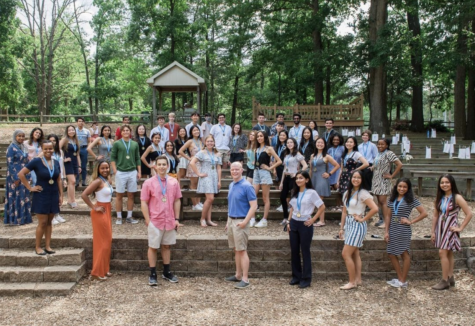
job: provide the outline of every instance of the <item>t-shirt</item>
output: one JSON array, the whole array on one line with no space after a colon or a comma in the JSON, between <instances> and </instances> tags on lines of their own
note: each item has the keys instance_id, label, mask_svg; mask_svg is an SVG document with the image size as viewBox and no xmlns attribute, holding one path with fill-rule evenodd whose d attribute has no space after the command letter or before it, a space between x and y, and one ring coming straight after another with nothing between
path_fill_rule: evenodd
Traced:
<instances>
[{"instance_id":1,"label":"t-shirt","mask_svg":"<svg viewBox=\"0 0 475 326\"><path fill-rule=\"evenodd\" d=\"M160 146L162 148L164 148L165 144L165 142L169 140L169 130L163 126L164 127L157 126L151 130L150 137L151 139L153 134L159 134L161 135Z\"/></svg>"},{"instance_id":2,"label":"t-shirt","mask_svg":"<svg viewBox=\"0 0 475 326\"><path fill-rule=\"evenodd\" d=\"M111 162L115 162L117 170L123 172L129 172L137 169L138 166L141 166L141 162L139 152L139 147L137 142L130 140L130 145L128 154L125 146L129 147L129 143L124 141L122 139L113 143L111 154ZM127 160L127 155L129 157Z\"/></svg>"},{"instance_id":3,"label":"t-shirt","mask_svg":"<svg viewBox=\"0 0 475 326\"><path fill-rule=\"evenodd\" d=\"M204 121L201 125L202 136L200 137L205 138L210 134L211 129L213 126L212 124L207 122L208 121Z\"/></svg>"},{"instance_id":4,"label":"t-shirt","mask_svg":"<svg viewBox=\"0 0 475 326\"><path fill-rule=\"evenodd\" d=\"M291 174L297 173L299 169L301 164L300 161L304 160L304 156L299 152L294 156L290 154L285 156L284 161L283 159L284 171L286 173L293 173Z\"/></svg>"},{"instance_id":5,"label":"t-shirt","mask_svg":"<svg viewBox=\"0 0 475 326\"><path fill-rule=\"evenodd\" d=\"M210 133L214 137L215 141L215 147L220 150L224 150L228 151L230 150L229 143L229 138L231 137L232 131L230 126L229 125L225 125L223 126L219 124L212 126Z\"/></svg>"},{"instance_id":6,"label":"t-shirt","mask_svg":"<svg viewBox=\"0 0 475 326\"><path fill-rule=\"evenodd\" d=\"M76 131L79 144L80 147L87 146L89 142L91 135L90 131L88 129L84 128L81 130L78 129L80 128L76 128Z\"/></svg>"},{"instance_id":7,"label":"t-shirt","mask_svg":"<svg viewBox=\"0 0 475 326\"><path fill-rule=\"evenodd\" d=\"M54 166L53 176L51 177L50 173L47 167L43 163L43 158L35 158L25 166L28 170L35 172L37 179L36 185L40 185L43 189L41 193L44 194L52 193L55 194L59 192L57 180L60 175L60 166L58 160L52 159ZM48 184L51 179L55 182L52 184Z\"/></svg>"},{"instance_id":8,"label":"t-shirt","mask_svg":"<svg viewBox=\"0 0 475 326\"><path fill-rule=\"evenodd\" d=\"M415 197L411 204L407 202L403 198L401 203L398 202L396 197L395 202L390 202L389 198L387 202L387 208L388 206L391 210L391 216L394 217L398 217L399 219L404 218L409 218L412 210L417 207L421 206L421 205L420 201L416 198ZM395 206L399 207L397 208L398 212L396 216L395 207Z\"/></svg>"},{"instance_id":9,"label":"t-shirt","mask_svg":"<svg viewBox=\"0 0 475 326\"><path fill-rule=\"evenodd\" d=\"M306 189L305 193L299 191L298 199L301 204L299 212L298 208L296 196L290 199L289 204L293 209L292 219L301 221L305 221L310 218L316 208L318 208L324 204L322 200L314 189ZM301 217L297 217L297 213L301 213Z\"/></svg>"},{"instance_id":10,"label":"t-shirt","mask_svg":"<svg viewBox=\"0 0 475 326\"><path fill-rule=\"evenodd\" d=\"M169 132L169 140L173 142L178 136L178 131L180 128L179 124L175 123L172 126L170 123L166 123L164 126Z\"/></svg>"},{"instance_id":11,"label":"t-shirt","mask_svg":"<svg viewBox=\"0 0 475 326\"><path fill-rule=\"evenodd\" d=\"M160 230L173 230L175 227L175 219L179 216L175 216L174 207L174 203L176 199L180 199L182 196L179 184L175 178L169 177L165 179L161 179L163 187L166 183L166 190L165 194L166 202L161 201L163 200L162 188L158 180L158 175L147 180L143 183L140 197L141 201L146 201L148 204L150 220L153 225Z\"/></svg>"},{"instance_id":12,"label":"t-shirt","mask_svg":"<svg viewBox=\"0 0 475 326\"><path fill-rule=\"evenodd\" d=\"M228 198L228 216L233 217L245 217L250 209L250 202L258 199L257 198L254 188L249 182L242 178L240 181L231 183L229 187Z\"/></svg>"},{"instance_id":13,"label":"t-shirt","mask_svg":"<svg viewBox=\"0 0 475 326\"><path fill-rule=\"evenodd\" d=\"M30 145L28 140L25 140L23 143L24 146L27 150L28 155L28 159L31 161L34 158L38 156L38 154L42 152L42 148L41 147L37 142L33 142L32 145Z\"/></svg>"},{"instance_id":14,"label":"t-shirt","mask_svg":"<svg viewBox=\"0 0 475 326\"><path fill-rule=\"evenodd\" d=\"M347 208L347 214L350 215L363 215L365 211L366 206L367 205L363 202L369 198L372 198L372 196L367 190L361 189L359 191L350 198L350 202L348 207L347 203L346 199L348 195L348 191L345 192L343 196L343 202L344 204Z\"/></svg>"},{"instance_id":15,"label":"t-shirt","mask_svg":"<svg viewBox=\"0 0 475 326\"><path fill-rule=\"evenodd\" d=\"M297 140L297 144L301 144L300 143L304 129L306 128L300 124L298 127L292 127L289 131L289 138L293 138Z\"/></svg>"},{"instance_id":16,"label":"t-shirt","mask_svg":"<svg viewBox=\"0 0 475 326\"><path fill-rule=\"evenodd\" d=\"M251 129L254 130L267 132L266 133L269 137L270 135L270 128L268 126L264 125L261 125L257 124Z\"/></svg>"},{"instance_id":17,"label":"t-shirt","mask_svg":"<svg viewBox=\"0 0 475 326\"><path fill-rule=\"evenodd\" d=\"M190 124L186 125L185 130L186 128L187 135L189 139L193 138L192 134L191 136L190 134L190 130L193 125L195 124L192 123L188 123ZM200 138L204 139L203 138L203 131L199 125L197 124L196 126L199 128L200 132Z\"/></svg>"}]
</instances>

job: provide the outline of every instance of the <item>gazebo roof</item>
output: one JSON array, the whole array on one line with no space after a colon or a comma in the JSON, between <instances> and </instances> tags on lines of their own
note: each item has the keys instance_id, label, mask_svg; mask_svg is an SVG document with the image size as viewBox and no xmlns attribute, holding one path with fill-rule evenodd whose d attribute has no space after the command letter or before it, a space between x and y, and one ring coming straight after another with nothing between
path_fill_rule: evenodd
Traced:
<instances>
[{"instance_id":1,"label":"gazebo roof","mask_svg":"<svg viewBox=\"0 0 475 326\"><path fill-rule=\"evenodd\" d=\"M165 92L196 92L198 86L202 92L206 90L206 85L204 79L182 65L176 61L175 61L151 77L146 80L150 87L154 87L158 90Z\"/></svg>"}]
</instances>

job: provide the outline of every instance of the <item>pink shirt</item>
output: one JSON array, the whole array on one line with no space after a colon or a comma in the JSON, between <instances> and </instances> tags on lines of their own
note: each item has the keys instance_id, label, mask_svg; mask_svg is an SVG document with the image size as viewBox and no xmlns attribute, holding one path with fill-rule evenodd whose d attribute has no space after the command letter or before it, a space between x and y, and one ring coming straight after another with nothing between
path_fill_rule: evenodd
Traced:
<instances>
[{"instance_id":1,"label":"pink shirt","mask_svg":"<svg viewBox=\"0 0 475 326\"><path fill-rule=\"evenodd\" d=\"M34 144L30 145L28 140L25 140L23 143L28 152L28 157L29 161L30 161L38 156L38 154L42 152L42 148L36 143L32 143Z\"/></svg>"},{"instance_id":2,"label":"pink shirt","mask_svg":"<svg viewBox=\"0 0 475 326\"><path fill-rule=\"evenodd\" d=\"M162 201L163 196L161 187L157 176L145 180L142 186L141 195L141 201L148 201L150 220L153 225L160 230L173 230L175 227L175 221L174 204L175 200L181 198L182 196L179 184L175 178L169 177L167 179L166 192L165 196L166 198L166 202ZM164 187L165 185L165 179L161 179Z\"/></svg>"}]
</instances>

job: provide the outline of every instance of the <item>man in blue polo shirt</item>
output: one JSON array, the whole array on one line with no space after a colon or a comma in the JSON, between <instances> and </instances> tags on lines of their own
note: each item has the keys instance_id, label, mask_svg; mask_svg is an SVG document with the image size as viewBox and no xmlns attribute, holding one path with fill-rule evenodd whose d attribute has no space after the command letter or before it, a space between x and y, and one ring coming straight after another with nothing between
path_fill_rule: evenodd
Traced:
<instances>
[{"instance_id":1,"label":"man in blue polo shirt","mask_svg":"<svg viewBox=\"0 0 475 326\"><path fill-rule=\"evenodd\" d=\"M249 283L248 274L250 261L247 252L247 248L249 233L249 221L254 214L257 208L257 198L253 186L242 177L243 169L242 164L238 162L233 162L230 171L234 182L229 186L228 201L228 221L225 229L228 233L228 239L229 247L234 249L235 253L236 272L235 275L228 277L224 280L231 282L236 282L235 288L242 289L249 287Z\"/></svg>"}]
</instances>

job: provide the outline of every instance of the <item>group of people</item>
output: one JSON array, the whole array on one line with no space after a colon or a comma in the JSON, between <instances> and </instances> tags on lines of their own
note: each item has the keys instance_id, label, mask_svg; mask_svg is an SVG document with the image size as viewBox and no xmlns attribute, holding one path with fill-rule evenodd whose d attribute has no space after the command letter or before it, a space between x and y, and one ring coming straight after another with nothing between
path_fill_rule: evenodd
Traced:
<instances>
[{"instance_id":1,"label":"group of people","mask_svg":"<svg viewBox=\"0 0 475 326\"><path fill-rule=\"evenodd\" d=\"M36 233L36 254L41 255L55 253L50 246L52 224L65 221L59 214L63 196L63 186L67 186L68 205L75 209L75 186L82 177L82 185L87 187L82 194L83 201L90 207L93 226L93 278L103 280L110 276L109 265L112 239L111 200L114 189L111 177L115 176L116 206L116 224L122 224L123 197L127 197L126 223L139 223L133 216L133 201L139 179L146 178L141 191L141 208L148 230L149 243L150 285L157 285L156 256L159 248L164 262L163 278L176 283L177 279L170 271L170 246L175 244L180 217L181 179L189 179L189 188L205 195L204 203L197 197L192 199L192 209L201 211L201 227L218 226L211 220L214 197L221 189L222 169L229 166L233 182L229 187L227 228L230 247L236 252L236 274L226 279L236 283L237 288L248 288L249 258L247 254L249 227L266 227L270 206L269 191L275 182L281 191L280 199L283 218L282 224L289 233L292 267L291 285L310 287L312 276L310 248L315 227L325 227L325 206L323 201L334 189L340 196L340 204L334 209L342 211L340 238L346 242L342 253L349 275L349 282L340 288L344 290L354 289L361 284L361 260L359 252L367 231L367 221L379 212L378 226L384 228L387 251L398 277L388 283L395 287L407 287L407 276L410 265L411 225L426 217L427 213L413 194L410 180L401 177L393 187L391 180L401 171L402 163L390 149L390 140L380 139L375 146L371 141L371 130L364 130L360 146L355 136L344 139L333 127L333 118L325 121L326 131L320 137L315 120L302 127L300 114L293 114L293 125L288 131L282 114L277 115L277 121L269 129L263 114L259 114L257 124L246 136L240 124L226 125L224 114L217 114L218 124L212 126L209 115L199 124L200 115L196 112L191 115L192 122L183 128L176 124L174 112L169 114L167 124L163 116L157 117L157 126L148 135L146 125L138 125L133 132L126 117L112 140L112 127L104 125L96 138L84 126L84 118L77 119L77 126L68 126L60 142L57 135L44 136L41 128L34 128L26 141L24 131L16 130L7 153L8 164L5 224L16 225L32 223L31 212L35 213L39 221ZM461 250L459 234L471 219L471 212L450 175L444 175L439 180L431 238L439 249L444 279L433 288L442 290L453 285L453 251ZM259 223L255 218L258 190L262 190L264 213ZM86 184L88 154L96 159L90 185ZM456 224L460 209L467 215L462 225ZM408 219L414 208L420 213L414 220ZM41 238L45 236L45 249L41 248ZM399 264L398 256L402 256L403 268ZM91 202L90 195L95 195L96 203Z\"/></svg>"}]
</instances>

